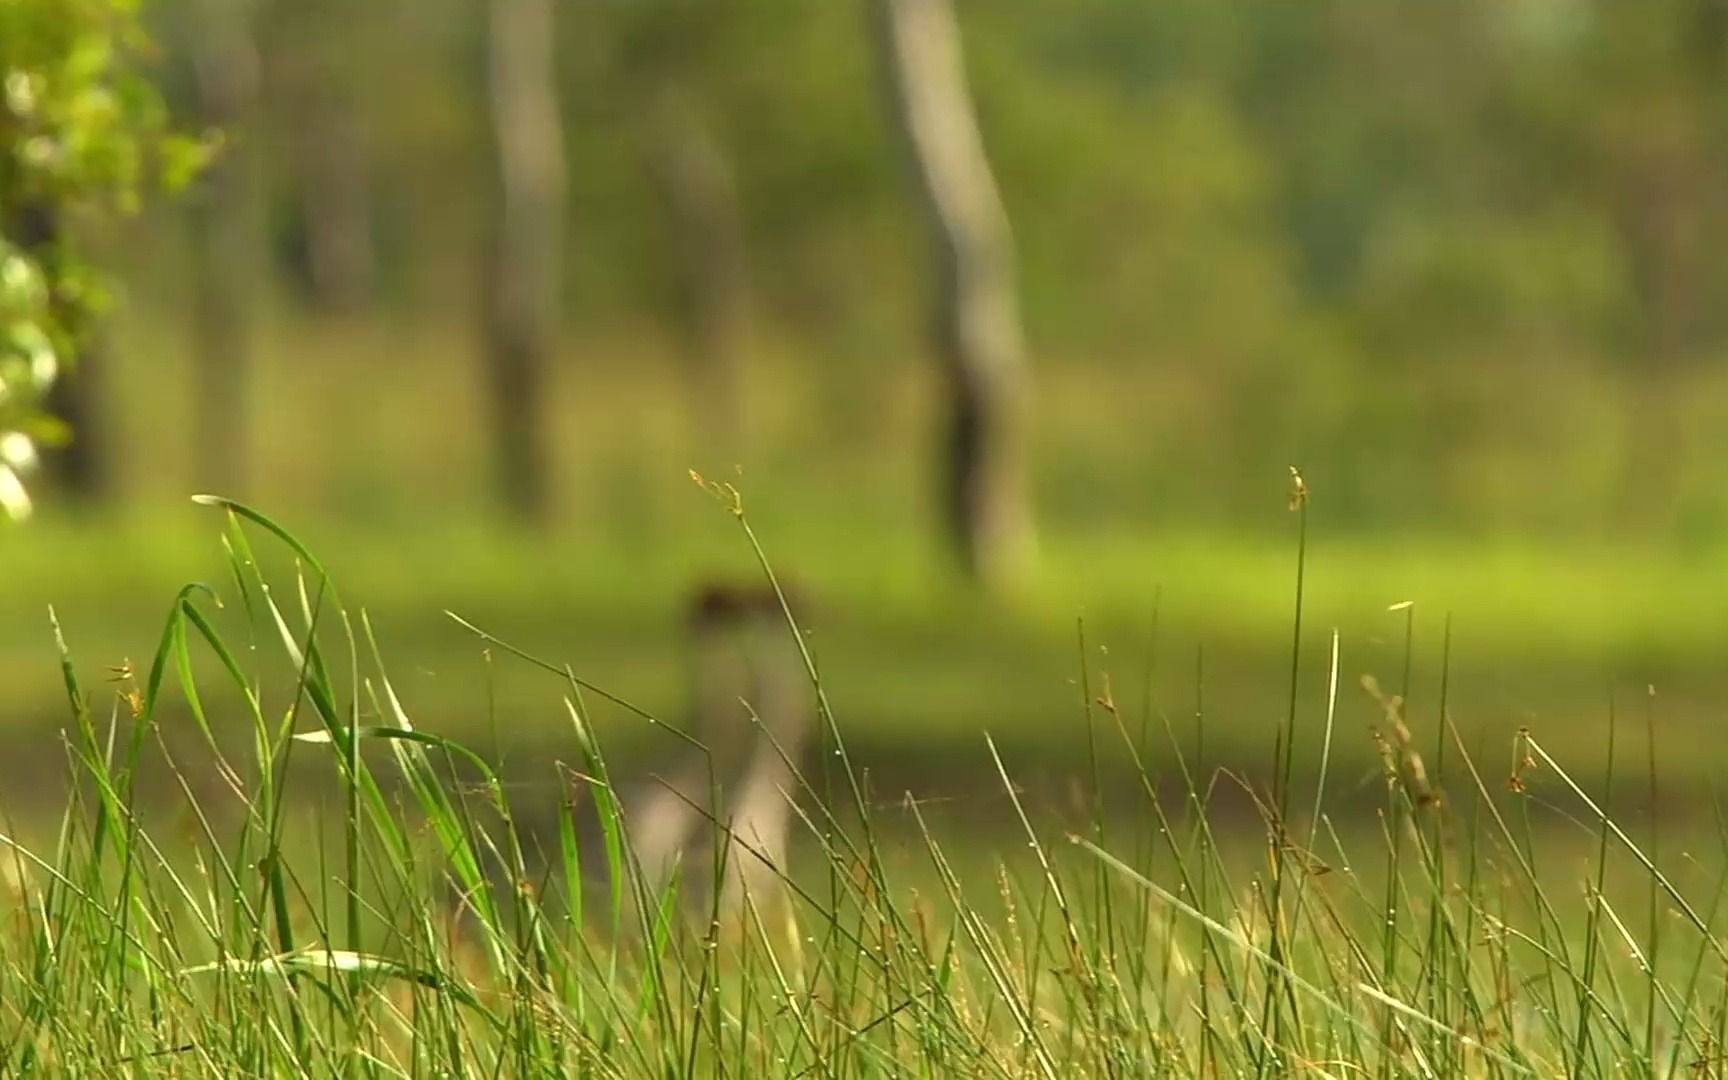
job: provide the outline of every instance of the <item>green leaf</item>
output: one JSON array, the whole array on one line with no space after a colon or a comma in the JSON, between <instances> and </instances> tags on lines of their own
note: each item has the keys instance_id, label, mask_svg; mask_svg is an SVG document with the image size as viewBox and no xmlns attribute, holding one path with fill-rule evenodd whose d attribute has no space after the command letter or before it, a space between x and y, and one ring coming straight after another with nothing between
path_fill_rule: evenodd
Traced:
<instances>
[{"instance_id":1,"label":"green leaf","mask_svg":"<svg viewBox=\"0 0 1728 1080\"><path fill-rule=\"evenodd\" d=\"M302 974L327 974L366 975L411 982L447 993L465 1004L478 1007L478 1003L468 990L436 973L384 957L350 951L312 947L255 960L233 957L180 969L178 975L187 976L224 972L251 977L282 978Z\"/></svg>"}]
</instances>

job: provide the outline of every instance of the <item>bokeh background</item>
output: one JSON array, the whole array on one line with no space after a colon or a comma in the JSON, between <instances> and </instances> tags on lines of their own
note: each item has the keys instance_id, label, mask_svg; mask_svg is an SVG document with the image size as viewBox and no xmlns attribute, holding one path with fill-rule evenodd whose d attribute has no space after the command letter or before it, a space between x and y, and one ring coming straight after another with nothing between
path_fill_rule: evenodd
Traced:
<instances>
[{"instance_id":1,"label":"bokeh background","mask_svg":"<svg viewBox=\"0 0 1728 1080\"><path fill-rule=\"evenodd\" d=\"M955 398L938 331L949 278L880 20L892 4L750 0L150 0L150 72L180 129L210 137L217 155L187 193L88 237L117 297L60 395L77 433L36 484L37 516L0 534L0 720L9 744L53 755L65 713L48 604L86 675L150 655L179 585L222 580L221 518L187 498L212 489L262 508L295 529L375 622L405 701L422 726L459 736L487 730L517 760L554 752L567 737L555 683L487 657L446 608L669 719L688 710L686 603L699 583L756 572L738 523L688 473L735 484L771 562L807 595L810 638L855 751L885 779L936 796L993 781L983 731L1028 770L1059 778L1087 761L1085 698L1109 694L1130 726L1167 716L1184 731L1203 697L1213 750L1249 772L1267 764L1289 687L1299 522L1285 502L1292 463L1311 488L1297 699L1305 723L1324 715L1329 631L1341 631L1339 756L1366 769L1380 707L1355 688L1364 672L1402 688L1406 629L1413 627L1411 727L1433 739L1443 691L1462 732L1498 764L1521 724L1559 735L1585 765L1604 760L1609 709L1656 716L1677 788L1701 793L1715 766L1728 610L1728 6L1718 0L1221 3L1139 0L956 4L965 93L954 140L981 145L1013 242L987 245L1020 317L1029 541L1001 573L971 574L943 492ZM612 743L650 762L665 741L622 712L605 718ZM5 783L27 784L42 754L19 751Z\"/></svg>"}]
</instances>

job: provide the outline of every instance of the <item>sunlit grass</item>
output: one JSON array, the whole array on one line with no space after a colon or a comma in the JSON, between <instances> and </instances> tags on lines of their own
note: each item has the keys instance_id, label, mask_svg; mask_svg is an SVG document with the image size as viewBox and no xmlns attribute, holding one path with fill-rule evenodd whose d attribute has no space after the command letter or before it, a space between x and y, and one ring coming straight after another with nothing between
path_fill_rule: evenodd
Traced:
<instances>
[{"instance_id":1,"label":"sunlit grass","mask_svg":"<svg viewBox=\"0 0 1728 1080\"><path fill-rule=\"evenodd\" d=\"M636 864L606 745L637 712L595 722L613 686L483 622L442 620L495 670L518 669L559 721L532 773L557 796L552 819L531 826L480 733L508 715L457 732L424 720L413 658L382 647L371 618L301 542L255 511L217 499L227 559L158 613L156 646L108 688L82 679L70 652L61 670L70 794L50 821L0 827L0 1072L64 1075L1121 1076L1711 1076L1728 1019L1721 834L1680 841L1619 807L1655 805L1666 775L1658 705L1646 695L1618 702L1598 770L1571 772L1574 732L1534 730L1483 748L1447 720L1458 690L1444 633L1424 637L1417 607L1377 612L1386 644L1372 689L1368 776L1339 771L1343 752L1364 742L1341 702L1361 700L1337 636L1291 634L1291 613L1324 597L1326 546L1284 556L1265 608L1282 610L1287 697L1257 746L1229 737L1204 660L1148 646L1166 676L1142 709L1096 649L1075 653L1062 736L1096 764L1064 811L1024 793L1012 757L975 735L977 761L993 778L996 829L949 834L931 806L900 802L843 752L795 773L802 836L776 887L724 904L729 844L694 853L663 890ZM847 693L829 689L828 645L809 654L827 747L852 746ZM169 807L143 793L145 775L169 778ZM1103 770L1134 778L1105 793Z\"/></svg>"}]
</instances>

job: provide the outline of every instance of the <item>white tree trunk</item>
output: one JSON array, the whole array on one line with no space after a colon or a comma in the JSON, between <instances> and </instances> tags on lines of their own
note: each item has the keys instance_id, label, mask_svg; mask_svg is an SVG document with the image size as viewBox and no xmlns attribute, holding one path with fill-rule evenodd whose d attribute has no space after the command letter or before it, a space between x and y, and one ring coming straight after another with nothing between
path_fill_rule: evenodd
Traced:
<instances>
[{"instance_id":1,"label":"white tree trunk","mask_svg":"<svg viewBox=\"0 0 1728 1080\"><path fill-rule=\"evenodd\" d=\"M554 0L491 0L489 46L492 126L497 150L498 190L494 260L488 271L489 376L492 393L499 483L506 505L521 519L539 523L549 517L551 500L546 422L547 371L558 333L561 285L565 182L563 138L555 75Z\"/></svg>"},{"instance_id":2,"label":"white tree trunk","mask_svg":"<svg viewBox=\"0 0 1728 1080\"><path fill-rule=\"evenodd\" d=\"M649 128L649 165L665 195L675 229L678 287L690 378L693 425L701 437L700 457L715 468L734 465L748 431L743 383L748 334L748 277L736 179L732 163L699 102L673 85L655 91Z\"/></svg>"},{"instance_id":3,"label":"white tree trunk","mask_svg":"<svg viewBox=\"0 0 1728 1080\"><path fill-rule=\"evenodd\" d=\"M363 119L364 67L370 60L363 40L357 39L353 6L341 0L270 0L264 23L273 40L266 41L263 57L274 69L269 97L285 108L291 160L302 223L306 282L310 300L324 312L346 315L359 311L372 297L376 265L373 231L373 194L368 157L368 141ZM223 0L204 0L215 20L233 20L233 13L217 13ZM227 7L243 6L234 0Z\"/></svg>"},{"instance_id":4,"label":"white tree trunk","mask_svg":"<svg viewBox=\"0 0 1728 1080\"><path fill-rule=\"evenodd\" d=\"M224 134L225 143L192 199L195 299L192 311L197 378L198 422L197 470L202 483L215 492L242 494L248 477L248 411L246 403L251 361L250 323L256 268L258 224L255 218L257 108L261 64L254 37L254 5L236 0L201 0L192 57L201 120Z\"/></svg>"},{"instance_id":5,"label":"white tree trunk","mask_svg":"<svg viewBox=\"0 0 1728 1080\"><path fill-rule=\"evenodd\" d=\"M996 590L1010 584L1031 552L1032 534L1025 477L1026 365L1016 290L1013 244L1009 223L986 156L965 77L958 25L950 0L873 0L876 36L896 127L904 141L923 199L938 261L937 338L948 386L949 426L945 458L944 506L950 529L968 570L986 588Z\"/></svg>"}]
</instances>

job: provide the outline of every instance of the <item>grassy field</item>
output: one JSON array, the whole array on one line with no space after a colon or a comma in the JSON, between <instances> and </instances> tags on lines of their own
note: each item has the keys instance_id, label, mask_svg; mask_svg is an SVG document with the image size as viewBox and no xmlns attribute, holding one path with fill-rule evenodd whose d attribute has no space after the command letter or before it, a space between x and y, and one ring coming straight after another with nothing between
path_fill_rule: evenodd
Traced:
<instances>
[{"instance_id":1,"label":"grassy field","mask_svg":"<svg viewBox=\"0 0 1728 1080\"><path fill-rule=\"evenodd\" d=\"M993 784L989 831L932 805L883 800L857 760L840 693L812 665L828 754L795 770L785 793L800 809L789 863L724 832L665 883L638 862L596 690L531 659L532 645L489 642L497 665L537 677L545 722L566 748L528 769L559 792L550 821L533 828L487 752L483 724L441 730L418 703L489 697L482 677L416 695L412 650L379 648L351 593L329 583L309 552L290 573L293 539L238 509L210 573L231 591L224 609L193 589L112 689L80 680L74 657L61 670L69 781L52 812L0 833L0 1072L31 1075L1120 1076L1717 1076L1728 1012L1724 834L1655 818L1677 750L1647 700L1625 708L1592 772L1569 765L1586 746L1574 726L1510 739L1506 755L1478 756L1460 729L1421 732L1394 699L1382 699L1366 778L1343 766L1354 725L1335 704L1346 670L1327 647L1314 652L1312 687L1289 686L1255 747L1213 711L1137 730L1070 701L1065 733L1083 763L1066 807L1023 791L1019 766L979 737L972 758ZM1220 767L1250 748L1267 766L1257 782ZM1106 797L1105 758L1128 776L1131 802ZM142 794L145 773L169 778L170 801Z\"/></svg>"},{"instance_id":2,"label":"grassy field","mask_svg":"<svg viewBox=\"0 0 1728 1080\"><path fill-rule=\"evenodd\" d=\"M1287 695L1296 544L1205 533L1110 537L1048 533L1040 576L1015 600L990 606L970 598L923 548L890 534L877 544L774 512L771 492L758 530L776 562L810 593L809 638L864 760L886 769L910 761L975 763L983 734L1057 772L1082 760L1080 676L1104 683L1135 724L1148 710L1184 718L1203 687L1220 750L1255 768ZM1413 620L1412 724L1433 731L1444 659L1449 661L1448 704L1462 731L1503 753L1519 727L1564 734L1581 766L1599 766L1610 699L1642 704L1649 684L1665 738L1697 743L1712 729L1728 688L1716 660L1728 646L1728 624L1717 599L1728 594L1728 562L1591 550L1315 537L1310 542L1298 703L1304 718L1321 708L1328 633L1340 631L1344 672L1342 762L1365 769L1373 752L1362 732L1379 710L1355 685L1365 673L1390 683L1403 672L1406 618ZM386 656L402 658L397 684L431 730L471 738L488 699L507 717L507 744L529 748L565 738L563 721L534 676L483 662L481 644L446 615L449 611L556 660L661 718L680 723L687 707L685 594L705 576L752 577L748 551L729 516L689 484L690 525L657 545L571 531L542 540L448 523L397 529L311 523L301 530L324 555L351 602L372 616ZM205 580L231 605L216 518L186 503L185 514L109 520L40 521L5 535L8 604L0 620L0 738L38 745L66 720L46 613L53 604L86 680L100 686L106 668L150 655L179 584ZM1718 761L1711 751L1680 756L1663 767L1698 800ZM655 752L654 735L624 716L606 716L608 735L625 759ZM1386 610L1411 599L1413 612Z\"/></svg>"},{"instance_id":3,"label":"grassy field","mask_svg":"<svg viewBox=\"0 0 1728 1080\"><path fill-rule=\"evenodd\" d=\"M445 323L379 314L359 323L270 315L260 326L249 418L251 471L232 494L288 520L324 556L351 603L370 612L403 693L438 731L467 737L488 694L506 716L509 743L527 747L562 738L563 721L530 676L483 664L476 640L445 617L446 608L561 662L672 722L687 710L683 608L695 582L757 573L732 521L688 479L691 467L736 481L774 563L809 592L811 641L864 760L880 767L975 761L985 730L1009 753L1059 773L1081 760L1079 675L1109 676L1117 699L1136 720L1150 706L1181 717L1196 699L1198 653L1220 744L1255 762L1284 709L1296 546L1283 488L1289 461L1305 465L1314 494L1299 700L1303 717L1319 709L1328 631L1342 633L1346 763L1366 769L1373 750L1361 733L1378 709L1353 688L1358 675L1402 672L1404 621L1388 605L1415 600L1412 722L1422 728L1437 716L1444 623L1452 616L1450 704L1461 729L1503 753L1519 726L1566 733L1589 766L1599 762L1610 694L1633 699L1655 684L1658 720L1676 741L1700 742L1728 694L1719 659L1728 648L1728 549L1605 531L1594 508L1612 486L1611 448L1566 427L1581 416L1597 431L1614 389L1582 373L1564 386L1566 407L1506 445L1458 445L1441 465L1394 441L1371 449L1240 429L1205 399L1190 367L1160 356L1121 362L1039 356L1036 485L1043 529L1039 569L1018 597L983 606L958 585L937 540L929 500L930 366L913 352L829 363L767 336L752 363L743 475L699 448L674 349L636 327L571 342L553 389L560 524L542 536L519 534L496 522L470 333ZM188 434L197 428L186 337L141 302L120 312L104 427L119 497L103 514L69 517L50 495L42 519L0 535L0 740L34 747L65 721L45 612L55 604L87 681L153 651L169 599L184 581L208 580L231 602L213 519L186 499L212 481ZM600 717L621 756L652 755L655 741L624 718ZM1717 757L1689 753L1669 765L1678 781L1707 779ZM1702 384L1690 402L1725 399Z\"/></svg>"},{"instance_id":4,"label":"grassy field","mask_svg":"<svg viewBox=\"0 0 1728 1080\"><path fill-rule=\"evenodd\" d=\"M1716 798L1728 555L1583 531L1367 527L1334 509L1321 471L1305 518L1285 508L1283 460L1267 460L1265 489L1221 491L1224 515L1162 513L1133 483L1161 472L1126 452L1128 425L1100 436L1058 378L1038 484L1045 522L1037 571L1015 595L985 603L959 584L935 542L920 487L916 378L889 378L880 428L800 427L813 390L786 378L743 475L694 461L663 371L618 370L560 392L577 423L560 424L563 520L538 536L490 524L480 434L454 419L467 388L450 343L348 376L316 336L297 374L281 355L261 373L255 490L294 532L186 496L206 485L170 439L191 417L165 383L183 368L121 372L118 438L122 499L100 514L56 508L0 538L0 1075L1125 1076L1714 1076L1728 1041L1728 849ZM790 855L730 842L696 844L671 882L637 863L631 802L690 745L689 595L698 582L763 578L758 553L736 518L687 476L692 463L739 483L755 541L807 601L796 613L822 702L823 751L797 762ZM345 336L350 359L389 351ZM394 399L423 358L413 402Z\"/></svg>"}]
</instances>

